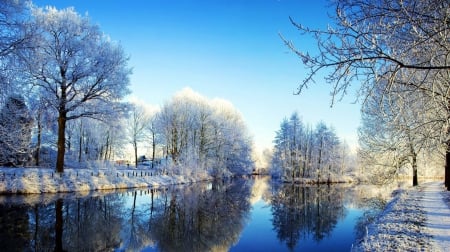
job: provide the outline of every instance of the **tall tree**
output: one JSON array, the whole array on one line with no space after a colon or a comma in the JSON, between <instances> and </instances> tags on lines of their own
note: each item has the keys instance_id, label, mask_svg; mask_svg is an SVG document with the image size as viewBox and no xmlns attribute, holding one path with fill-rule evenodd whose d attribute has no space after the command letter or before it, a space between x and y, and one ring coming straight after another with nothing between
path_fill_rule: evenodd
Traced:
<instances>
[{"instance_id":1,"label":"tall tree","mask_svg":"<svg viewBox=\"0 0 450 252\"><path fill-rule=\"evenodd\" d=\"M147 132L150 121L150 117L147 113L144 108L136 104L134 104L131 109L129 113L129 118L128 122L129 122L128 128L129 140L133 147L134 152L135 166L138 167L138 144L142 142L146 139L148 132Z\"/></svg>"},{"instance_id":2,"label":"tall tree","mask_svg":"<svg viewBox=\"0 0 450 252\"><path fill-rule=\"evenodd\" d=\"M407 164L411 165L413 173L413 186L418 185L418 166L417 158L420 153L428 153L436 149L438 145L438 134L434 133L439 131L438 127L435 123L431 123L436 109L434 102L427 97L423 93L404 90L393 90L388 94L383 94L385 90L380 83L381 88L377 88L373 90L373 94L366 102L363 106L362 113L362 125L359 130L360 141L361 149L360 154L366 166L370 167L378 166L383 162L389 161L385 170L387 175L391 175L397 173L399 168ZM375 175L380 178L385 177L381 174ZM397 89L401 87L392 87ZM384 169L375 169L382 171Z\"/></svg>"},{"instance_id":3,"label":"tall tree","mask_svg":"<svg viewBox=\"0 0 450 252\"><path fill-rule=\"evenodd\" d=\"M285 39L285 43L299 56L305 65L310 71L299 87L298 92L307 87L322 70L330 70L325 78L332 87L333 101L340 98L347 93L350 85L358 83L359 87L359 94L366 97L372 95L373 88L380 84L380 79L388 80L388 84L385 88L385 94L389 94L394 86L401 86L424 94L437 103L442 104L446 115L434 119L442 122L440 131L442 135L443 142L446 147L446 185L450 190L450 112L448 108L450 103L450 93L448 92L450 71L450 38L450 28L449 24L450 2L438 0L413 0L409 1L395 0L363 0L359 1L347 0L336 0L331 2L335 8L335 15L331 17L336 23L325 30L313 29L302 25L291 19L294 26L300 30L302 34L311 35L316 39L318 47L316 53L299 49L291 42Z\"/></svg>"},{"instance_id":4,"label":"tall tree","mask_svg":"<svg viewBox=\"0 0 450 252\"><path fill-rule=\"evenodd\" d=\"M64 172L65 140L65 131L67 121L83 117L90 117L97 118L104 114L110 113L118 108L117 102L130 92L128 88L129 83L128 76L130 72L127 66L128 59L120 46L113 42L101 32L98 26L91 24L87 16L82 17L72 8L58 10L52 7L43 8L33 8L34 21L29 25L33 26L39 37L35 48L23 57L27 67L27 72L33 79L33 84L37 86L44 100L57 112L58 130L56 171Z\"/></svg>"}]
</instances>

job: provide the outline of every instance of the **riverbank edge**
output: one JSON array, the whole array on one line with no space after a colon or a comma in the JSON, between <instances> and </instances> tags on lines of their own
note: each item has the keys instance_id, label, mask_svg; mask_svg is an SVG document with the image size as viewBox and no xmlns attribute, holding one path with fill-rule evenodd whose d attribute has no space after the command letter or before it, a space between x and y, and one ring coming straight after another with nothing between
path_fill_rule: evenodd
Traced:
<instances>
[{"instance_id":1,"label":"riverbank edge","mask_svg":"<svg viewBox=\"0 0 450 252\"><path fill-rule=\"evenodd\" d=\"M215 178L202 173L195 176L163 175L156 175L147 170L99 170L95 171L86 169L66 169L64 173L57 173L50 169L40 168L0 168L0 195L27 194L60 193L83 192L87 193L92 191L143 188L157 188L165 186L184 184L199 182L211 181Z\"/></svg>"},{"instance_id":2,"label":"riverbank edge","mask_svg":"<svg viewBox=\"0 0 450 252\"><path fill-rule=\"evenodd\" d=\"M295 178L294 180L282 179L281 181L284 183L290 183L302 185L306 185L327 184L349 184L358 183L358 181L357 181L351 177L347 176L343 176L341 177L321 178L322 179L310 178Z\"/></svg>"},{"instance_id":3,"label":"riverbank edge","mask_svg":"<svg viewBox=\"0 0 450 252\"><path fill-rule=\"evenodd\" d=\"M433 246L432 237L426 233L426 213L423 208L422 204L423 196L423 185L416 187L410 187L393 190L391 200L387 203L383 211L377 216L373 222L366 227L366 233L363 238L354 244L351 251L433 251Z\"/></svg>"}]
</instances>

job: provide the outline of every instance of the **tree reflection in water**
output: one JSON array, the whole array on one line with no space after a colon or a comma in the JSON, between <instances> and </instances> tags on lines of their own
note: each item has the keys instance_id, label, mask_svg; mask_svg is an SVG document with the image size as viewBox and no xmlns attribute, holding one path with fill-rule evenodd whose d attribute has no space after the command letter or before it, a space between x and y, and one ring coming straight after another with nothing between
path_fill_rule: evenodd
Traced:
<instances>
[{"instance_id":1,"label":"tree reflection in water","mask_svg":"<svg viewBox=\"0 0 450 252\"><path fill-rule=\"evenodd\" d=\"M30 246L33 251L89 251L110 250L118 246L120 242L121 216L121 212L123 201L116 195L112 194L107 196L78 199L65 199L59 198L52 204L37 204L29 210L30 228L29 232L33 238Z\"/></svg>"},{"instance_id":2,"label":"tree reflection in water","mask_svg":"<svg viewBox=\"0 0 450 252\"><path fill-rule=\"evenodd\" d=\"M343 200L343 191L339 187L319 186L303 186L291 184L283 184L280 188L276 189L271 200L273 217L272 222L278 238L282 243L283 241L290 250L294 249L299 241L309 239L310 235L318 242L327 236L331 234L338 221L346 216L346 211Z\"/></svg>"},{"instance_id":3,"label":"tree reflection in water","mask_svg":"<svg viewBox=\"0 0 450 252\"><path fill-rule=\"evenodd\" d=\"M233 181L218 181L175 186L157 189L143 189L115 192L101 192L85 197L74 194L28 196L0 196L0 249L8 251L151 251L193 251L262 250L273 248L272 250L297 249L301 247L312 249L326 249L335 248L333 237L337 229L343 232L343 227L350 232L347 236L352 236L352 230L357 240L362 236L365 227L384 205L386 201L379 197L392 191L389 187L384 190L365 186L347 187L336 185L304 186L288 184L273 184L267 187L266 180L259 178L255 180L237 179ZM354 237L340 245L342 250L349 249ZM312 247L310 242L315 243L323 246ZM257 207L252 210L251 201ZM343 225L344 220L350 221Z\"/></svg>"},{"instance_id":4,"label":"tree reflection in water","mask_svg":"<svg viewBox=\"0 0 450 252\"><path fill-rule=\"evenodd\" d=\"M247 221L251 207L249 201L252 180L240 179L232 182L220 181L172 187L158 190L154 189L107 193L99 196L78 198L72 194L66 194L41 202L17 204L0 203L0 247L9 251L109 251L113 250L130 251L139 251L145 249L156 249L160 251L200 251L225 250L238 241L239 236Z\"/></svg>"},{"instance_id":5,"label":"tree reflection in water","mask_svg":"<svg viewBox=\"0 0 450 252\"><path fill-rule=\"evenodd\" d=\"M249 215L250 207L249 199L252 181L248 180L240 180L232 183L216 181L208 185L202 184L180 188L183 191L177 190L166 196L165 200L159 202L153 217L150 221L152 235L158 244L158 249L162 251L202 251L227 250L230 246L238 241L241 232L245 225Z\"/></svg>"}]
</instances>

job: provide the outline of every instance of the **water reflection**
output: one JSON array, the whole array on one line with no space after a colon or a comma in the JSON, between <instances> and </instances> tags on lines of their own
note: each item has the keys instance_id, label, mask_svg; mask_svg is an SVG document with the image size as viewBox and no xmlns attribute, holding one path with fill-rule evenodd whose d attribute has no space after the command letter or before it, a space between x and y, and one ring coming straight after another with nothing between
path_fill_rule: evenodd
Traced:
<instances>
[{"instance_id":1,"label":"water reflection","mask_svg":"<svg viewBox=\"0 0 450 252\"><path fill-rule=\"evenodd\" d=\"M242 180L238 183L229 183L217 182L210 185L210 189L206 188L188 187L197 191L184 190L171 195L165 200L160 202L160 205L150 221L152 227L152 233L158 244L158 248L163 251L200 251L227 250L231 245L237 241L242 230L245 225L250 208L249 198L251 182Z\"/></svg>"},{"instance_id":2,"label":"water reflection","mask_svg":"<svg viewBox=\"0 0 450 252\"><path fill-rule=\"evenodd\" d=\"M343 202L343 191L340 187L318 186L304 187L296 185L284 185L272 196L272 203L273 225L279 240L286 244L289 249L294 249L299 241L307 239L311 236L316 242L320 242L324 237L329 236L339 220L345 217L346 211Z\"/></svg>"},{"instance_id":3,"label":"water reflection","mask_svg":"<svg viewBox=\"0 0 450 252\"><path fill-rule=\"evenodd\" d=\"M54 202L38 203L30 206L25 204L18 205L5 203L0 204L0 247L10 251L109 251L113 250L126 251L154 250L165 251L198 251L227 250L232 244L236 243L245 224L251 207L249 201L252 180L241 180L233 182L217 181L210 183L200 183L188 186L180 186L156 190L141 190L107 194L102 196L78 198L74 197L58 198Z\"/></svg>"},{"instance_id":4,"label":"water reflection","mask_svg":"<svg viewBox=\"0 0 450 252\"><path fill-rule=\"evenodd\" d=\"M361 185L350 190L347 196L353 207L357 208L362 210L362 214L357 218L355 225L355 244L361 242L366 234L366 227L372 223L385 207L387 203L391 198L391 193L395 190L405 185L396 184L394 183L380 186L376 185Z\"/></svg>"},{"instance_id":5,"label":"water reflection","mask_svg":"<svg viewBox=\"0 0 450 252\"><path fill-rule=\"evenodd\" d=\"M10 206L0 205L0 248L13 248L17 251L25 251L29 246L31 237L28 231L28 226L29 222L27 216L27 208L23 206Z\"/></svg>"},{"instance_id":6,"label":"water reflection","mask_svg":"<svg viewBox=\"0 0 450 252\"><path fill-rule=\"evenodd\" d=\"M116 195L112 194L107 196L79 199L65 199L59 198L52 204L45 205L41 204L37 204L29 210L30 227L28 231L33 238L29 247L34 251L89 251L110 250L115 247L120 243L119 231L121 230L121 224L122 220L121 207L123 200Z\"/></svg>"},{"instance_id":7,"label":"water reflection","mask_svg":"<svg viewBox=\"0 0 450 252\"><path fill-rule=\"evenodd\" d=\"M176 186L158 189L134 190L115 192L99 192L93 195L83 196L74 194L30 196L0 196L0 247L6 251L229 251L296 250L300 249L313 250L339 249L348 251L353 241L363 235L363 231L370 220L384 205L385 201L376 195L369 195L377 191L372 188L333 186L303 186L287 184L270 184L267 178L237 179L233 181L219 181ZM344 244L339 235L346 235Z\"/></svg>"}]
</instances>

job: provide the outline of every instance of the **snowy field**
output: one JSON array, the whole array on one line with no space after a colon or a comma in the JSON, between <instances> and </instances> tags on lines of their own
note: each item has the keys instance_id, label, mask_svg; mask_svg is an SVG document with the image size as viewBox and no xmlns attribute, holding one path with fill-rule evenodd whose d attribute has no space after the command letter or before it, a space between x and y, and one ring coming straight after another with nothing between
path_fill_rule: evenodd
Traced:
<instances>
[{"instance_id":1,"label":"snowy field","mask_svg":"<svg viewBox=\"0 0 450 252\"><path fill-rule=\"evenodd\" d=\"M64 173L60 174L56 173L53 169L37 168L4 168L0 167L0 193L6 194L13 193L29 194L44 193L73 192L114 189L152 187L156 187L164 185L189 183L192 182L211 179L205 175L198 175L194 177L179 176L173 175L168 176L164 175L156 174L148 169L117 169L113 168L101 169L65 169Z\"/></svg>"},{"instance_id":2,"label":"snowy field","mask_svg":"<svg viewBox=\"0 0 450 252\"><path fill-rule=\"evenodd\" d=\"M393 199L389 203L374 223L367 228L367 233L363 240L358 245L353 248L353 251L447 251L450 246L450 211L449 207L450 193L444 190L443 184L439 182L428 182L416 188L405 189L394 191Z\"/></svg>"}]
</instances>

